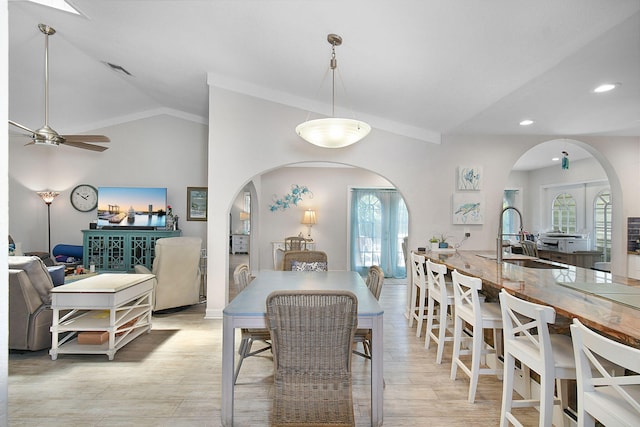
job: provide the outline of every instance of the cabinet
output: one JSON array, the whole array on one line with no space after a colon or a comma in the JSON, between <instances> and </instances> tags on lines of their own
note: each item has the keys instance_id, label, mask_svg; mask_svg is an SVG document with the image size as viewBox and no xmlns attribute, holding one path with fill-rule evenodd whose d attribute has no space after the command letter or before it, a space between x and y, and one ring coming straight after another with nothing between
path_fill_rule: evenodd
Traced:
<instances>
[{"instance_id":1,"label":"cabinet","mask_svg":"<svg viewBox=\"0 0 640 427\"><path fill-rule=\"evenodd\" d=\"M568 253L539 249L538 254L539 258L565 264L577 266L583 268L590 269L594 267L595 262L598 262L602 260L602 253L598 251L580 251L572 253Z\"/></svg>"},{"instance_id":2,"label":"cabinet","mask_svg":"<svg viewBox=\"0 0 640 427\"><path fill-rule=\"evenodd\" d=\"M232 234L231 237L231 243L230 241L231 249L231 254L242 253L249 253L249 246L250 242L249 235L241 234Z\"/></svg>"},{"instance_id":3,"label":"cabinet","mask_svg":"<svg viewBox=\"0 0 640 427\"><path fill-rule=\"evenodd\" d=\"M163 238L180 236L181 231L151 230L83 230L83 261L87 269L91 263L95 264L96 270L102 272L108 271L117 272L132 272L135 265L143 265L151 270L153 260L155 256L155 244L158 239Z\"/></svg>"},{"instance_id":4,"label":"cabinet","mask_svg":"<svg viewBox=\"0 0 640 427\"><path fill-rule=\"evenodd\" d=\"M628 254L628 277L635 279L640 280L640 255Z\"/></svg>"}]
</instances>

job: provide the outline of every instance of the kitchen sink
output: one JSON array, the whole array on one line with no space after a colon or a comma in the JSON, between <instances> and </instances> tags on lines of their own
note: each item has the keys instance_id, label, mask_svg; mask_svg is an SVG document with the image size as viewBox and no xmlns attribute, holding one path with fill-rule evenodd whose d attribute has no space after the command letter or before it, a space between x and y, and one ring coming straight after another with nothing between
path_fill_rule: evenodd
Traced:
<instances>
[{"instance_id":1,"label":"kitchen sink","mask_svg":"<svg viewBox=\"0 0 640 427\"><path fill-rule=\"evenodd\" d=\"M526 268L543 269L566 269L567 267L559 265L551 264L546 262L540 261L533 259L508 259L503 261L505 262Z\"/></svg>"}]
</instances>

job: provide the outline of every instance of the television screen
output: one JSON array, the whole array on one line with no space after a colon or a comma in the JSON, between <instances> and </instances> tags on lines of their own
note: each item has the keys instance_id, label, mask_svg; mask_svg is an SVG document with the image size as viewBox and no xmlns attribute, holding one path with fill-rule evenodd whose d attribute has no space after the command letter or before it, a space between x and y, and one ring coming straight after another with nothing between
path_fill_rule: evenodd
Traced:
<instances>
[{"instance_id":1,"label":"television screen","mask_svg":"<svg viewBox=\"0 0 640 427\"><path fill-rule=\"evenodd\" d=\"M167 188L133 187L98 187L98 228L122 227L137 228L161 228L165 227L167 201Z\"/></svg>"}]
</instances>

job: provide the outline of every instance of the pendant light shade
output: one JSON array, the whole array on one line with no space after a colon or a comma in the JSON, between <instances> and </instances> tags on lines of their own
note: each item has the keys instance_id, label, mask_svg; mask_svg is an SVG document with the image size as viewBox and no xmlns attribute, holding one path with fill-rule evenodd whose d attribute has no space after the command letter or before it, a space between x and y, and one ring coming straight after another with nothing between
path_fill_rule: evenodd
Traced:
<instances>
[{"instance_id":1,"label":"pendant light shade","mask_svg":"<svg viewBox=\"0 0 640 427\"><path fill-rule=\"evenodd\" d=\"M367 123L353 119L331 117L322 119L308 120L298 125L295 130L298 135L308 142L317 146L327 148L340 148L348 146L359 141L369 134L371 127ZM335 105L335 71L337 67L337 61L335 55L335 47L342 44L342 38L335 34L328 34L327 41L332 45L332 54L330 63L330 67L332 71L332 116L334 115Z\"/></svg>"},{"instance_id":2,"label":"pendant light shade","mask_svg":"<svg viewBox=\"0 0 640 427\"><path fill-rule=\"evenodd\" d=\"M296 133L308 142L321 147L330 148L341 148L356 143L362 139L370 132L371 128L367 123L352 119L338 118L326 118L307 121L301 124L296 127Z\"/></svg>"}]
</instances>

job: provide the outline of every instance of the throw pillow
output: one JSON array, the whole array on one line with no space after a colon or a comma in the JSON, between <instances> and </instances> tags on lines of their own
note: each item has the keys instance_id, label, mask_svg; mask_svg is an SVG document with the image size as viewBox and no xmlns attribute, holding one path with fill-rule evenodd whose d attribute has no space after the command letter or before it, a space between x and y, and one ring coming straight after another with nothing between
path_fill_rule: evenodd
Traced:
<instances>
[{"instance_id":1,"label":"throw pillow","mask_svg":"<svg viewBox=\"0 0 640 427\"><path fill-rule=\"evenodd\" d=\"M310 262L292 261L292 271L327 271L327 262Z\"/></svg>"}]
</instances>

